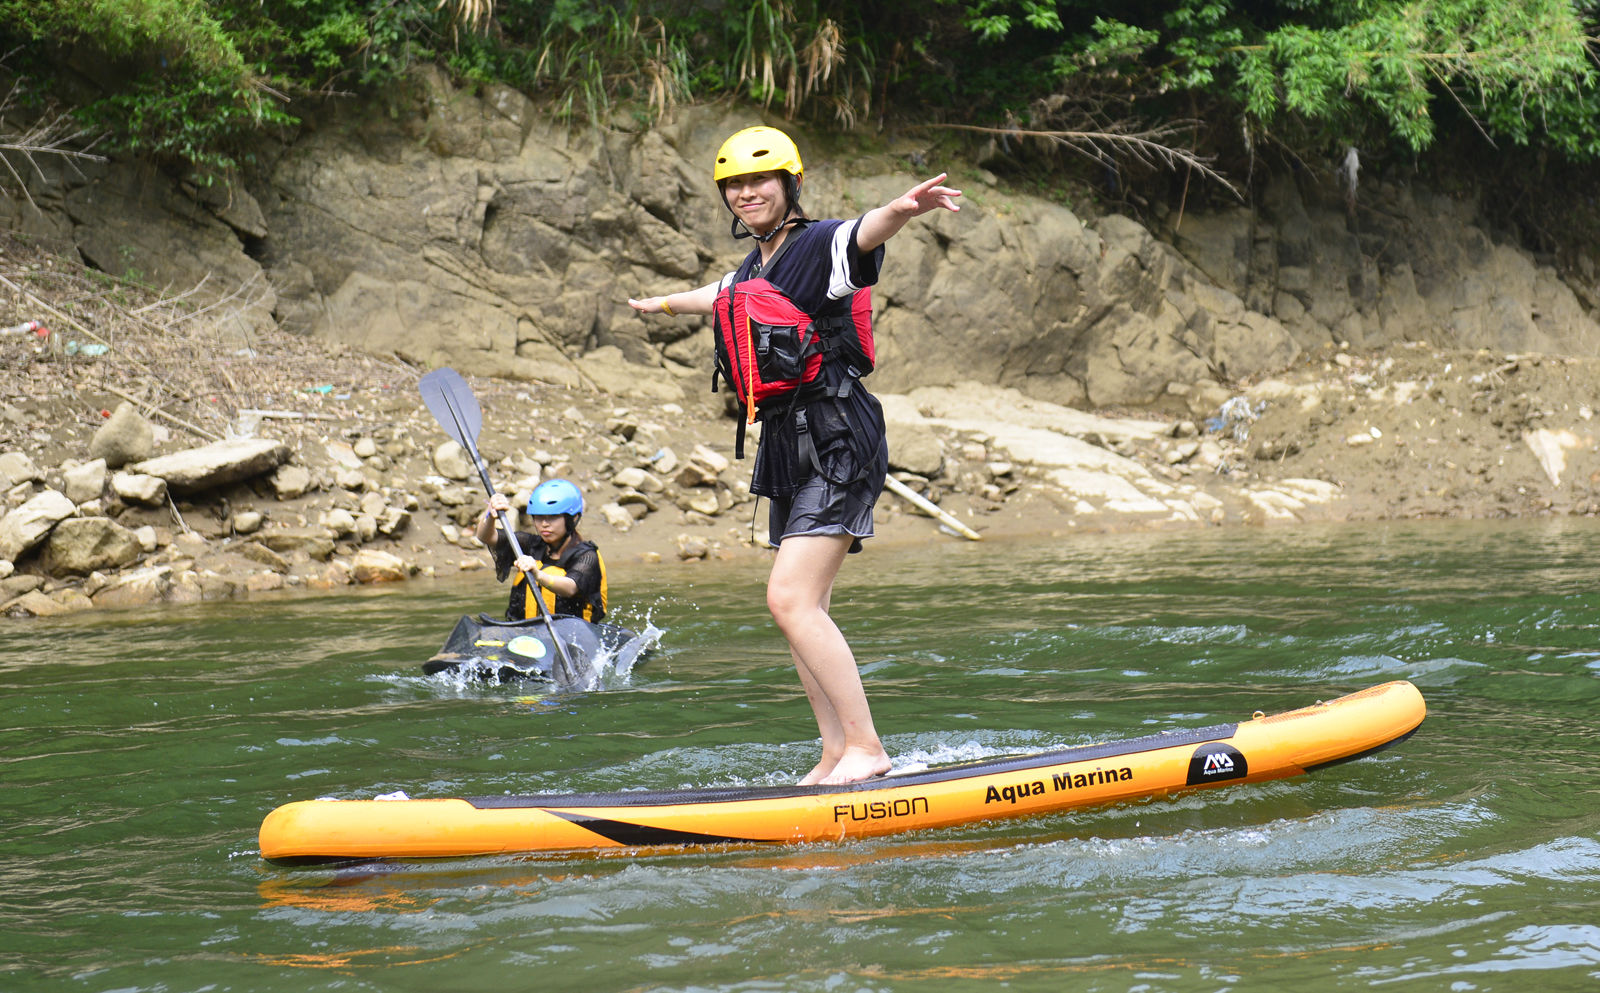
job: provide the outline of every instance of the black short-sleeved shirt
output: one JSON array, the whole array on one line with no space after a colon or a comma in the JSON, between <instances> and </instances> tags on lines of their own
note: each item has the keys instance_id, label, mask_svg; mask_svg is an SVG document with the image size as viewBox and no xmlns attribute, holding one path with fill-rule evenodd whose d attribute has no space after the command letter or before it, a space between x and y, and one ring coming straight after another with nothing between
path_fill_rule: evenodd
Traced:
<instances>
[{"instance_id":1,"label":"black short-sleeved shirt","mask_svg":"<svg viewBox=\"0 0 1600 993\"><path fill-rule=\"evenodd\" d=\"M848 299L857 291L877 283L884 254L883 245L865 254L856 246L856 236L860 223L860 218L851 221L835 220L812 221L790 230L776 260L769 269L762 271L760 248L752 250L737 269L724 278L724 285L731 279L764 278L779 288L795 304L809 314L818 315Z\"/></svg>"},{"instance_id":2,"label":"black short-sleeved shirt","mask_svg":"<svg viewBox=\"0 0 1600 993\"><path fill-rule=\"evenodd\" d=\"M812 470L801 457L798 418L804 417L825 472L842 484L865 475L878 475L878 486L887 467L881 407L866 389L855 382L845 397L830 396L793 403L790 398L778 398L758 410L762 431L752 475L751 492L766 497L792 497ZM884 253L882 245L864 254L855 243L860 220L817 220L790 231L776 261L763 271L759 249L752 250L736 271L724 277L723 284L760 276L777 287L798 307L815 317L849 310L851 296L878 281ZM825 363L822 382L834 391L850 376L838 364Z\"/></svg>"}]
</instances>

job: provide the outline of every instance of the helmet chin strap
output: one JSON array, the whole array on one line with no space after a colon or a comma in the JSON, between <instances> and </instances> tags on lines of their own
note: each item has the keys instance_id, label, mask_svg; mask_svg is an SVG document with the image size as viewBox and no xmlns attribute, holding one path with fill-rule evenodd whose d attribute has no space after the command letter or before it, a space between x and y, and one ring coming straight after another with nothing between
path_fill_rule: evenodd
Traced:
<instances>
[{"instance_id":1,"label":"helmet chin strap","mask_svg":"<svg viewBox=\"0 0 1600 993\"><path fill-rule=\"evenodd\" d=\"M734 217L731 224L731 235L736 239L751 238L762 244L769 242L787 227L803 224L803 220L800 216L791 215L764 235L758 234L748 228L742 219Z\"/></svg>"}]
</instances>

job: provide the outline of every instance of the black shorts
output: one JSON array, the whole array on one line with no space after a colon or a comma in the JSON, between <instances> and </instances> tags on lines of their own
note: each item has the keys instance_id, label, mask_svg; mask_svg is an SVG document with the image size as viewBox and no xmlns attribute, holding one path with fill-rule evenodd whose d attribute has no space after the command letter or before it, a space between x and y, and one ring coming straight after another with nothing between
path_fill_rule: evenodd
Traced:
<instances>
[{"instance_id":1,"label":"black shorts","mask_svg":"<svg viewBox=\"0 0 1600 993\"><path fill-rule=\"evenodd\" d=\"M870 474L841 487L821 475L812 475L791 498L770 498L769 541L774 548L786 537L847 534L855 537L849 550L853 554L862 550L862 539L874 536L873 507L882 487L882 477Z\"/></svg>"},{"instance_id":2,"label":"black shorts","mask_svg":"<svg viewBox=\"0 0 1600 993\"><path fill-rule=\"evenodd\" d=\"M763 416L763 431L750 490L771 500L768 539L774 548L785 536L849 534L855 538L849 551L859 552L862 539L873 535L872 511L888 469L888 453L881 405L865 389L855 388L843 396L818 399L796 407L790 404Z\"/></svg>"}]
</instances>

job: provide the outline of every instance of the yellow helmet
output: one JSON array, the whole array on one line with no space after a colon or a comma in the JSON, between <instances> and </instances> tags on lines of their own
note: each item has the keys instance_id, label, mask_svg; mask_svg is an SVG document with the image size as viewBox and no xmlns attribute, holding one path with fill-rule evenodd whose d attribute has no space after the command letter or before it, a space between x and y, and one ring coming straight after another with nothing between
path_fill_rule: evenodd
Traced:
<instances>
[{"instance_id":1,"label":"yellow helmet","mask_svg":"<svg viewBox=\"0 0 1600 993\"><path fill-rule=\"evenodd\" d=\"M792 140L781 130L765 126L756 126L739 131L726 140L717 153L713 173L714 181L720 185L724 179L756 172L773 171L788 172L799 180L803 175L803 167L798 149Z\"/></svg>"}]
</instances>

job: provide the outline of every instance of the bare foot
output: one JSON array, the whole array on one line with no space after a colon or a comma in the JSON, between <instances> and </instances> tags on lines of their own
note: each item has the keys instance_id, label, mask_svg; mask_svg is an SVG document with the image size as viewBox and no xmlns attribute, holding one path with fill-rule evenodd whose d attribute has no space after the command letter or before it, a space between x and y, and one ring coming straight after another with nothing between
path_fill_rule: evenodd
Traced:
<instances>
[{"instance_id":1,"label":"bare foot","mask_svg":"<svg viewBox=\"0 0 1600 993\"><path fill-rule=\"evenodd\" d=\"M891 761L886 752L880 748L874 752L861 749L847 748L842 756L829 772L817 782L826 785L842 785L858 782L888 773L891 768Z\"/></svg>"},{"instance_id":2,"label":"bare foot","mask_svg":"<svg viewBox=\"0 0 1600 993\"><path fill-rule=\"evenodd\" d=\"M838 759L824 756L808 774L799 781L799 785L812 785L820 782L831 773L837 763Z\"/></svg>"}]
</instances>

